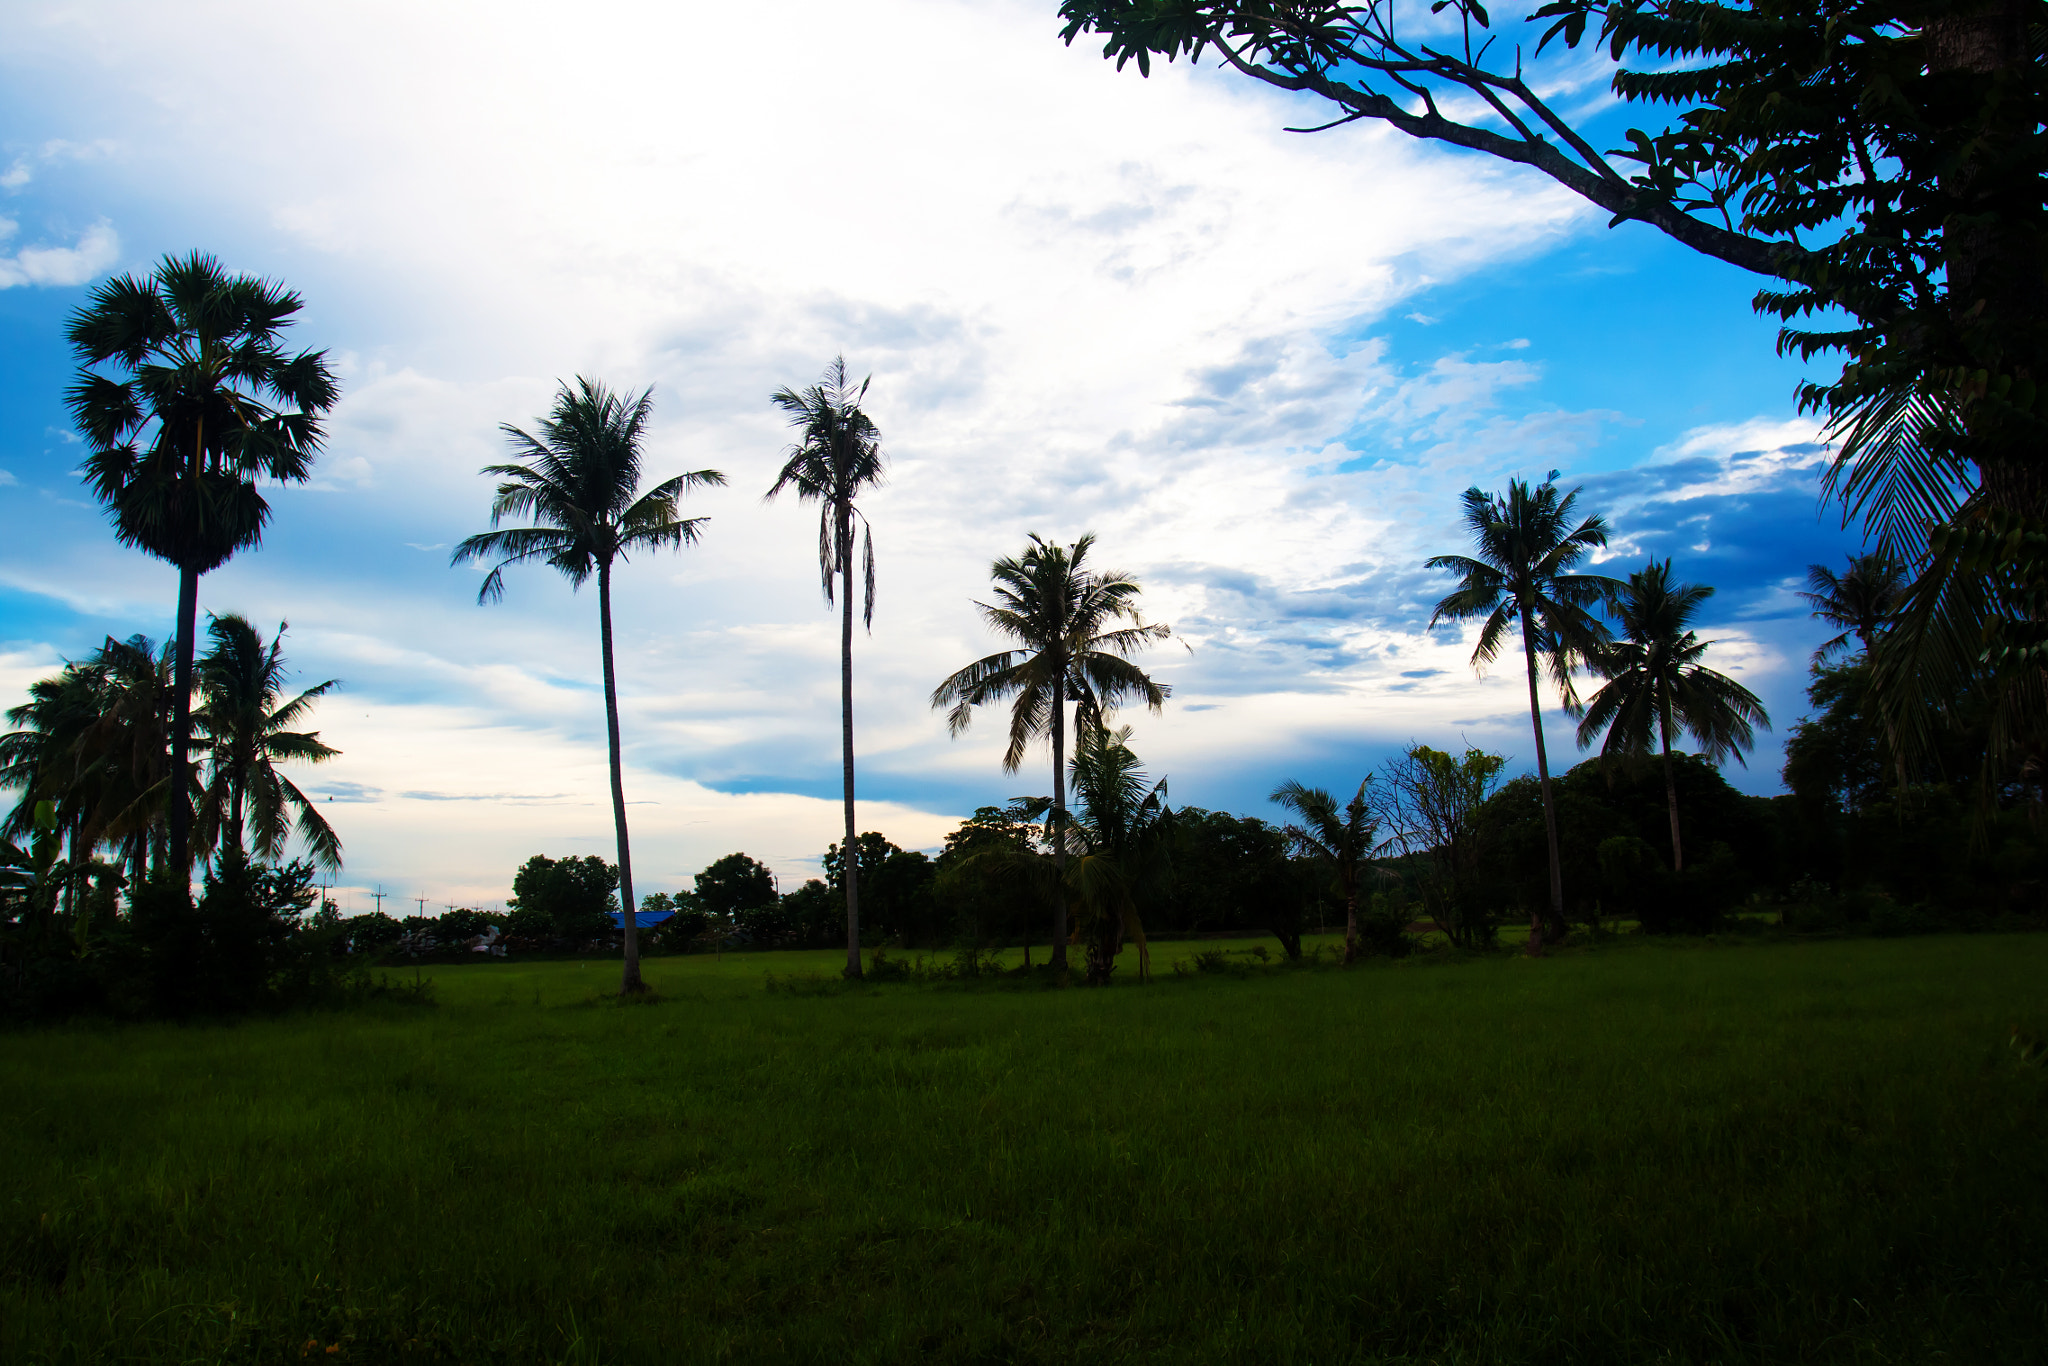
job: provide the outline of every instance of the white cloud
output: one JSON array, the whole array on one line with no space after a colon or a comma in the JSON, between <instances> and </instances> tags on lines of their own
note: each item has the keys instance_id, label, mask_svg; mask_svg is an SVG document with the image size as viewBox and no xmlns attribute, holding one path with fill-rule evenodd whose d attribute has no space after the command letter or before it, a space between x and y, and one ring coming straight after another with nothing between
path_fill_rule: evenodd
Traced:
<instances>
[{"instance_id":1,"label":"white cloud","mask_svg":"<svg viewBox=\"0 0 2048 1366\"><path fill-rule=\"evenodd\" d=\"M86 283L112 266L120 254L119 238L110 223L103 219L84 230L73 247L38 246L21 248L10 256L0 256L0 289L26 285L68 286ZM0 240L11 237L19 227L12 220L0 219Z\"/></svg>"}]
</instances>

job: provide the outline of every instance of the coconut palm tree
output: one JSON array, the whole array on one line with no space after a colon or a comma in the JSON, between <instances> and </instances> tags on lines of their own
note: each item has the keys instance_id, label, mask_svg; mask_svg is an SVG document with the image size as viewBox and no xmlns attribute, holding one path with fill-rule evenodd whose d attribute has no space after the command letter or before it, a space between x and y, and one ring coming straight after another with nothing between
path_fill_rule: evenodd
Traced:
<instances>
[{"instance_id":1,"label":"coconut palm tree","mask_svg":"<svg viewBox=\"0 0 2048 1366\"><path fill-rule=\"evenodd\" d=\"M1839 634L1822 644L1812 655L1816 665L1846 647L1853 633L1868 660L1877 637L1896 617L1906 595L1907 581L1901 565L1879 552L1848 556L1848 568L1839 575L1821 564L1808 566L1808 589L1800 594L1814 608L1813 616L1841 630Z\"/></svg>"},{"instance_id":2,"label":"coconut palm tree","mask_svg":"<svg viewBox=\"0 0 2048 1366\"><path fill-rule=\"evenodd\" d=\"M1576 733L1580 749L1589 748L1605 729L1602 760L1643 759L1655 750L1660 753L1666 785L1674 870L1684 868L1678 802L1670 743L1678 729L1690 733L1704 756L1717 763L1730 756L1742 763L1742 753L1753 746L1755 726L1770 727L1762 701L1735 681L1699 662L1713 641L1701 641L1689 626L1697 610L1716 591L1709 586L1673 583L1670 559L1631 574L1613 604L1621 626L1621 638L1593 656L1595 665L1608 681L1588 702Z\"/></svg>"},{"instance_id":3,"label":"coconut palm tree","mask_svg":"<svg viewBox=\"0 0 2048 1366\"><path fill-rule=\"evenodd\" d=\"M486 466L480 473L501 478L490 510L493 530L468 537L456 547L450 563L498 557L479 590L479 604L501 599L505 567L540 560L562 573L574 590L595 575L598 586L602 672L624 935L623 995L643 992L624 793L613 640L611 590L614 565L634 551L681 547L698 541L705 518L681 519L679 497L690 488L724 485L724 474L709 468L674 476L641 495L642 442L651 412L651 389L638 394L616 394L599 382L579 377L573 386L563 383L537 437L507 423L500 427L523 462ZM498 529L504 518L529 516L536 525Z\"/></svg>"},{"instance_id":4,"label":"coconut palm tree","mask_svg":"<svg viewBox=\"0 0 2048 1366\"><path fill-rule=\"evenodd\" d=\"M202 704L194 720L207 742L209 780L204 791L197 828L199 847L209 850L217 845L274 860L280 855L293 826L316 861L331 872L341 866L341 845L337 834L303 792L277 769L288 761L321 763L341 753L320 741L317 733L292 729L308 718L314 701L339 685L329 679L283 702L285 665L280 646L288 624L282 622L267 647L256 628L241 615L214 616L208 626L213 645L197 665Z\"/></svg>"},{"instance_id":5,"label":"coconut palm tree","mask_svg":"<svg viewBox=\"0 0 2048 1366\"><path fill-rule=\"evenodd\" d=\"M68 662L58 674L32 683L27 701L7 711L7 721L15 728L0 738L0 786L20 789L21 797L0 828L0 837L12 841L57 841L53 848L69 847L65 868L83 867L89 848L85 832L96 795L94 765L83 744L101 710L105 682L99 670L89 662ZM67 880L63 889L68 899L72 889Z\"/></svg>"},{"instance_id":6,"label":"coconut palm tree","mask_svg":"<svg viewBox=\"0 0 2048 1366\"><path fill-rule=\"evenodd\" d=\"M1072 858L1059 882L1079 913L1087 940L1086 982L1107 986L1124 939L1133 939L1138 946L1140 982L1149 981L1149 952L1142 923L1142 906L1163 889L1171 873L1169 850L1173 826L1165 779L1150 785L1137 757L1129 748L1130 727L1111 732L1092 721L1079 732L1070 776L1079 808L1064 826L1060 845Z\"/></svg>"},{"instance_id":7,"label":"coconut palm tree","mask_svg":"<svg viewBox=\"0 0 2048 1366\"><path fill-rule=\"evenodd\" d=\"M1016 647L986 656L947 677L931 695L932 707L948 707L949 733L955 737L969 729L974 707L1011 697L1009 741L1002 760L1004 772L1017 772L1030 742L1044 735L1051 741L1054 784L1052 804L1055 859L1064 877L1066 846L1060 834L1067 824L1066 767L1067 705L1075 705L1080 734L1100 727L1106 713L1133 697L1157 714L1172 690L1155 682L1130 659L1142 647L1171 634L1167 625L1144 623L1137 601L1141 585L1122 570L1089 571L1085 563L1096 538L1089 533L1067 548L1032 534L1023 554L993 562L994 603L975 602L987 624ZM1067 937L1065 901L1055 900L1052 963L1065 969Z\"/></svg>"},{"instance_id":8,"label":"coconut palm tree","mask_svg":"<svg viewBox=\"0 0 2048 1366\"><path fill-rule=\"evenodd\" d=\"M1443 620L1483 619L1471 663L1477 671L1496 659L1511 630L1520 627L1549 853L1551 926L1564 926L1560 851L1538 690L1539 661L1550 673L1569 711L1576 703L1571 676L1607 639L1607 630L1587 609L1621 587L1612 577L1571 572L1595 549L1607 543L1605 519L1597 514L1574 521L1578 490L1561 497L1550 480L1532 489L1526 481L1511 480L1506 495L1490 495L1473 486L1462 495L1465 523L1472 536L1474 554L1433 556L1425 566L1461 575L1460 587L1437 603L1428 626ZM1545 924L1540 912L1532 912L1529 953L1542 953Z\"/></svg>"},{"instance_id":9,"label":"coconut palm tree","mask_svg":"<svg viewBox=\"0 0 2048 1366\"><path fill-rule=\"evenodd\" d=\"M303 304L299 296L271 281L227 274L216 259L195 252L182 258L166 257L149 276L121 276L100 284L70 321L67 336L82 367L65 398L86 445L85 478L112 518L118 539L179 567L180 581L176 645L169 815L170 863L189 880L191 696L199 577L259 542L270 513L258 479L297 482L307 479L323 436L321 419L340 394L323 352L287 352L281 336Z\"/></svg>"},{"instance_id":10,"label":"coconut palm tree","mask_svg":"<svg viewBox=\"0 0 2048 1366\"><path fill-rule=\"evenodd\" d=\"M165 853L164 830L170 771L170 739L175 711L173 692L174 650L169 642L159 650L147 637L136 635L123 642L108 637L91 661L103 681L99 714L80 740L81 751L90 756L96 769L96 802L85 826L89 844L114 843L123 847L131 889L140 887L152 862L161 868Z\"/></svg>"},{"instance_id":11,"label":"coconut palm tree","mask_svg":"<svg viewBox=\"0 0 2048 1366\"><path fill-rule=\"evenodd\" d=\"M1353 798L1340 809L1330 792L1289 780L1276 787L1268 799L1297 816L1297 821L1284 827L1283 832L1299 851L1331 867L1346 906L1346 932L1343 962L1348 965L1356 959L1358 936L1357 910L1360 878L1375 842L1378 821L1365 796L1373 775L1367 774Z\"/></svg>"},{"instance_id":12,"label":"coconut palm tree","mask_svg":"<svg viewBox=\"0 0 2048 1366\"><path fill-rule=\"evenodd\" d=\"M841 607L841 670L843 799L846 848L857 848L852 680L855 523L861 528L864 591L862 620L871 632L875 595L875 568L871 526L857 504L861 493L882 483L886 464L877 427L861 408L870 380L852 386L842 356L834 359L819 382L801 391L785 387L771 397L799 434L766 498L793 489L800 502L816 501L820 507L818 562L825 602ZM845 878L847 941L846 977L862 976L859 936L859 881L856 869L849 864Z\"/></svg>"}]
</instances>

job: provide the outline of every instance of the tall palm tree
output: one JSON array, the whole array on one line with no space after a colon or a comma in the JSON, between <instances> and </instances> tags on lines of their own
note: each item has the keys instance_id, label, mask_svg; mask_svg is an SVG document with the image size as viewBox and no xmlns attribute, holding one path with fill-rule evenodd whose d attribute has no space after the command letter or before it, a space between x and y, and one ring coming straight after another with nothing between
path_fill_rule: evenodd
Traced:
<instances>
[{"instance_id":1,"label":"tall palm tree","mask_svg":"<svg viewBox=\"0 0 2048 1366\"><path fill-rule=\"evenodd\" d=\"M198 825L202 849L220 845L275 861L294 826L316 861L331 872L341 866L341 845L336 833L317 808L276 766L289 761L320 763L341 753L320 741L317 733L292 729L308 717L314 701L339 685L331 678L284 702L283 622L267 647L256 628L241 615L215 616L208 625L213 645L197 664L202 704L194 719L208 743L209 775ZM246 826L253 817L253 837L245 839Z\"/></svg>"},{"instance_id":2,"label":"tall palm tree","mask_svg":"<svg viewBox=\"0 0 2048 1366\"><path fill-rule=\"evenodd\" d=\"M1673 583L1670 559L1631 574L1613 604L1621 626L1621 638L1594 656L1595 665L1608 681L1589 701L1576 733L1580 749L1586 749L1605 730L1602 759L1647 758L1654 745L1661 754L1667 794L1674 871L1684 868L1678 802L1671 752L1674 731L1690 732L1703 755L1717 763L1730 756L1742 763L1742 753L1753 746L1755 726L1770 727L1762 701L1735 681L1699 662L1712 642L1699 640L1689 625L1701 605L1715 593L1710 586Z\"/></svg>"},{"instance_id":3,"label":"tall palm tree","mask_svg":"<svg viewBox=\"0 0 2048 1366\"><path fill-rule=\"evenodd\" d=\"M537 437L507 423L500 427L523 462L486 466L480 473L501 478L490 510L493 530L468 537L455 548L450 564L499 557L479 590L479 604L501 599L505 567L538 560L554 567L577 589L595 573L598 586L602 670L624 933L623 995L643 992L624 793L613 640L611 594L613 567L633 551L677 548L698 541L705 518L681 519L678 500L687 489L725 484L724 474L708 468L672 477L640 495L643 438L651 412L651 388L639 394L616 394L599 382L579 377L573 386L563 383ZM529 516L537 525L498 529L505 517Z\"/></svg>"},{"instance_id":4,"label":"tall palm tree","mask_svg":"<svg viewBox=\"0 0 2048 1366\"><path fill-rule=\"evenodd\" d=\"M785 461L766 497L771 500L788 488L802 501L820 504L818 562L824 596L829 607L837 598L841 611L841 671L843 799L846 848L857 848L852 680L855 523L861 525L864 590L862 621L871 632L875 593L875 568L871 526L857 504L861 493L882 483L886 464L877 427L861 408L870 380L852 386L841 355L828 366L820 382L800 391L784 387L770 400L784 412L799 438L785 451ZM847 932L847 978L861 977L859 930L859 878L850 860L844 878Z\"/></svg>"},{"instance_id":5,"label":"tall palm tree","mask_svg":"<svg viewBox=\"0 0 2048 1366\"><path fill-rule=\"evenodd\" d=\"M1506 495L1490 495L1474 486L1462 495L1465 523L1472 536L1474 554L1433 556L1425 566L1461 575L1460 587L1437 603L1428 626L1443 620L1484 618L1471 662L1476 671L1496 659L1511 629L1520 627L1549 855L1551 926L1564 925L1560 850L1538 691L1539 660L1549 671L1569 710L1576 702L1571 676L1607 639L1606 629L1587 609L1621 587L1612 577L1571 572L1595 549L1607 543L1605 519L1596 513L1574 522L1578 490L1562 497L1549 480L1532 489L1526 481L1511 480ZM1540 912L1533 912L1528 952L1542 953L1544 922Z\"/></svg>"},{"instance_id":6,"label":"tall palm tree","mask_svg":"<svg viewBox=\"0 0 2048 1366\"><path fill-rule=\"evenodd\" d=\"M68 338L82 367L65 398L86 445L85 478L112 518L118 540L177 566L180 572L169 813L171 862L179 877L189 879L191 696L199 577L259 542L270 513L257 481L303 482L323 439L321 417L340 396L323 351L287 352L281 336L303 304L298 295L269 280L227 274L216 259L196 252L181 258L166 257L149 276L120 276L97 286L69 323Z\"/></svg>"},{"instance_id":7,"label":"tall palm tree","mask_svg":"<svg viewBox=\"0 0 2048 1366\"><path fill-rule=\"evenodd\" d=\"M1365 796L1373 775L1367 774L1353 798L1340 809L1331 793L1290 780L1276 787L1268 799L1296 815L1297 821L1284 827L1283 832L1299 851L1332 867L1346 906L1346 932L1343 962L1348 965L1356 959L1358 935L1357 907L1360 877L1374 845L1378 822Z\"/></svg>"},{"instance_id":8,"label":"tall palm tree","mask_svg":"<svg viewBox=\"0 0 2048 1366\"><path fill-rule=\"evenodd\" d=\"M1063 878L1065 867L1067 705L1074 704L1082 733L1100 727L1107 712L1133 697L1157 714L1172 689L1155 682L1130 659L1143 646L1171 634L1167 625L1144 623L1137 601L1141 585L1122 570L1089 571L1085 565L1095 537L1088 533L1067 548L1032 534L1023 555L996 560L991 568L995 602L975 604L990 627L1017 647L986 656L946 678L931 695L932 707L948 707L949 734L956 736L968 730L975 706L1013 697L1008 744L1002 760L1004 772L1016 772L1032 739L1050 737L1054 779L1053 810L1055 860ZM1065 969L1067 937L1065 900L1055 899L1052 965Z\"/></svg>"},{"instance_id":9,"label":"tall palm tree","mask_svg":"<svg viewBox=\"0 0 2048 1366\"><path fill-rule=\"evenodd\" d=\"M1907 588L1906 574L1898 562L1878 552L1848 557L1848 568L1840 575L1820 564L1808 566L1808 590L1799 594L1814 608L1813 616L1841 631L1813 652L1816 665L1846 647L1853 633L1868 660L1877 637L1891 622L1901 609Z\"/></svg>"}]
</instances>

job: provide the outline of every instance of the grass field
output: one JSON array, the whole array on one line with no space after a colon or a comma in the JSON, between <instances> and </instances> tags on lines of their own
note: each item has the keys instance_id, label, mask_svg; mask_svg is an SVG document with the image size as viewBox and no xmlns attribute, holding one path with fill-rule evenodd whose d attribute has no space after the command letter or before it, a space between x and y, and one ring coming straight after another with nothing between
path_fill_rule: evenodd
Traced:
<instances>
[{"instance_id":1,"label":"grass field","mask_svg":"<svg viewBox=\"0 0 2048 1366\"><path fill-rule=\"evenodd\" d=\"M497 964L431 969L440 1002L214 1026L77 1028L0 1036L0 1359L10 1363L391 1361L2020 1362L2048 1360L2048 1071L2014 1061L2008 1030L2048 1026L2048 936L1990 936L1720 947L1626 943L1575 956L1175 977L1169 963L1208 945L1158 945L1156 985L1098 992L881 986L835 995L764 991L764 974L830 973L831 953L654 960L655 1004L612 1004L615 963Z\"/></svg>"}]
</instances>

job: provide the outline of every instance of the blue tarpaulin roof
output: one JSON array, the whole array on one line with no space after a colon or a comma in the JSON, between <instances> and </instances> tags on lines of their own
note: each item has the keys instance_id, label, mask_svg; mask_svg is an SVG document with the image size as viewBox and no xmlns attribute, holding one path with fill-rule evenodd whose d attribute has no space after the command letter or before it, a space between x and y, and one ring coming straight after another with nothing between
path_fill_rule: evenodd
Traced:
<instances>
[{"instance_id":1,"label":"blue tarpaulin roof","mask_svg":"<svg viewBox=\"0 0 2048 1366\"><path fill-rule=\"evenodd\" d=\"M635 916L636 926L647 926L660 924L673 916L673 911L653 911L641 910ZM610 912L611 917L617 927L624 928L624 912Z\"/></svg>"}]
</instances>

